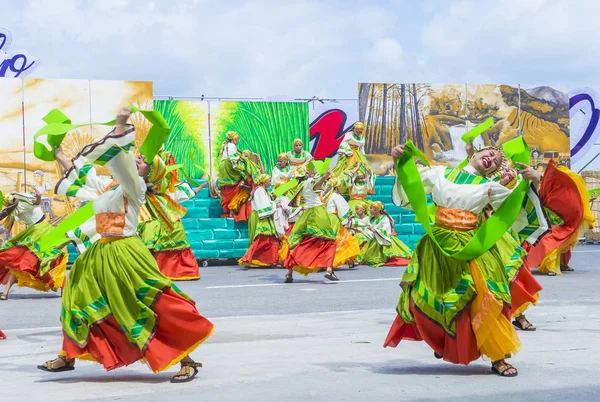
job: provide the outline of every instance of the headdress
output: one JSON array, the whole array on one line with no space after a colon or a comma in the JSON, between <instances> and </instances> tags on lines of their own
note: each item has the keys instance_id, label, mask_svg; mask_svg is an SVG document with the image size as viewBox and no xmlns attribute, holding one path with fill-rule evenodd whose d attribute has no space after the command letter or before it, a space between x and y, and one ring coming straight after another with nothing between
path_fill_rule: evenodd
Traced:
<instances>
[{"instance_id":1,"label":"headdress","mask_svg":"<svg viewBox=\"0 0 600 402\"><path fill-rule=\"evenodd\" d=\"M260 173L262 174L259 174L255 181L256 184L259 185L266 183L271 178L270 175L264 173Z\"/></svg>"},{"instance_id":2,"label":"headdress","mask_svg":"<svg viewBox=\"0 0 600 402\"><path fill-rule=\"evenodd\" d=\"M384 204L380 201L376 201L372 203L371 202L371 206L375 208L379 211L383 211L385 208Z\"/></svg>"},{"instance_id":3,"label":"headdress","mask_svg":"<svg viewBox=\"0 0 600 402\"><path fill-rule=\"evenodd\" d=\"M355 129L359 128L364 129L365 126L364 123L363 123L359 121L360 122L356 122L353 126L353 129Z\"/></svg>"},{"instance_id":4,"label":"headdress","mask_svg":"<svg viewBox=\"0 0 600 402\"><path fill-rule=\"evenodd\" d=\"M287 153L280 153L277 158L279 159L283 159L287 161L289 161L289 157L288 157Z\"/></svg>"},{"instance_id":5,"label":"headdress","mask_svg":"<svg viewBox=\"0 0 600 402\"><path fill-rule=\"evenodd\" d=\"M366 212L368 209L368 207L366 203L364 202L360 202L355 205L355 208L360 208L364 210Z\"/></svg>"},{"instance_id":6,"label":"headdress","mask_svg":"<svg viewBox=\"0 0 600 402\"><path fill-rule=\"evenodd\" d=\"M298 139L294 139L294 143L293 141L294 146L300 144L298 145L303 145L303 141L302 140L297 138Z\"/></svg>"}]
</instances>

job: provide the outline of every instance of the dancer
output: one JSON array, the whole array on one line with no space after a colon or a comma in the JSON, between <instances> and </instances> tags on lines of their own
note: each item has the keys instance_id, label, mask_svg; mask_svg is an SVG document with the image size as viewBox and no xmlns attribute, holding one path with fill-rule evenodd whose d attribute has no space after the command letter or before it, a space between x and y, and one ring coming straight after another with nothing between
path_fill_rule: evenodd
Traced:
<instances>
[{"instance_id":1,"label":"dancer","mask_svg":"<svg viewBox=\"0 0 600 402\"><path fill-rule=\"evenodd\" d=\"M332 194L328 197L327 206L327 210L330 215L331 223L336 233L336 249L335 256L332 267L339 267L345 264L352 268L360 253L360 245L357 239L352 236L346 228L351 223L352 215L350 207L345 199L340 195L341 181L334 177L329 179L328 183L332 190Z\"/></svg>"},{"instance_id":2,"label":"dancer","mask_svg":"<svg viewBox=\"0 0 600 402\"><path fill-rule=\"evenodd\" d=\"M350 198L349 204L353 211L355 211L356 204L363 203L370 205L370 200L367 199L367 195L374 194L374 188L372 184L371 177L372 172L366 169L366 167L360 162L353 171L345 173L345 180Z\"/></svg>"},{"instance_id":3,"label":"dancer","mask_svg":"<svg viewBox=\"0 0 600 402\"><path fill-rule=\"evenodd\" d=\"M374 238L374 234L370 227L371 226L370 219L366 212L369 208L366 203L357 203L355 206L355 215L352 219L351 224L350 231L353 235L359 242L361 250L370 240Z\"/></svg>"},{"instance_id":4,"label":"dancer","mask_svg":"<svg viewBox=\"0 0 600 402\"><path fill-rule=\"evenodd\" d=\"M292 175L298 167L303 166L307 167L309 163L313 160L313 156L308 152L303 149L303 141L300 139L295 139L293 143L293 150L287 153L288 158L290 162Z\"/></svg>"},{"instance_id":5,"label":"dancer","mask_svg":"<svg viewBox=\"0 0 600 402\"><path fill-rule=\"evenodd\" d=\"M330 176L330 170L326 171L324 175L318 179L310 177L306 168L302 166L296 169L295 176L299 183L296 190L297 194L291 202L297 206L299 196L304 199L305 209L300 217L293 227L289 237L289 245L290 251L285 261L284 265L288 270L285 281L287 283L293 282L293 270L305 275L318 272L323 269L327 269L326 278L333 281L338 281L337 277L331 268L334 260L336 249L336 233L330 221L327 209L317 192L322 190L325 182Z\"/></svg>"},{"instance_id":6,"label":"dancer","mask_svg":"<svg viewBox=\"0 0 600 402\"><path fill-rule=\"evenodd\" d=\"M566 271L574 271L569 265L571 251L576 245L581 234L595 226L595 218L590 208L588 192L583 179L578 174L563 166L558 166L551 160L546 168L541 181L540 196L552 223L552 232L541 240L536 246L526 248L529 254L527 258L530 266L536 266L539 272L552 276L560 275Z\"/></svg>"},{"instance_id":7,"label":"dancer","mask_svg":"<svg viewBox=\"0 0 600 402\"><path fill-rule=\"evenodd\" d=\"M273 167L272 174L272 182L275 187L288 182L293 176L293 172L290 165L288 154L282 153L278 155L277 164Z\"/></svg>"},{"instance_id":8,"label":"dancer","mask_svg":"<svg viewBox=\"0 0 600 402\"><path fill-rule=\"evenodd\" d=\"M362 249L358 261L360 264L369 265L374 267L387 266L407 266L410 260L411 254L410 248L397 238L393 233L394 221L385 209L383 203L376 201L371 204L370 209L371 218L367 228L373 233L373 237L369 241Z\"/></svg>"},{"instance_id":9,"label":"dancer","mask_svg":"<svg viewBox=\"0 0 600 402\"><path fill-rule=\"evenodd\" d=\"M278 199L282 209L286 216L287 222L287 228L284 234L281 238L281 244L279 254L279 265L284 266L285 261L289 253L289 237L295 224L305 210L305 203L301 196L298 196L296 201L297 206L292 205L291 200L287 196L283 196Z\"/></svg>"},{"instance_id":10,"label":"dancer","mask_svg":"<svg viewBox=\"0 0 600 402\"><path fill-rule=\"evenodd\" d=\"M53 193L53 188L48 181L45 180L45 176L44 172L40 170L36 170L34 173L35 190L41 194L41 201L40 205L42 210L48 219L54 219L55 217L52 210L52 202L51 198Z\"/></svg>"},{"instance_id":11,"label":"dancer","mask_svg":"<svg viewBox=\"0 0 600 402\"><path fill-rule=\"evenodd\" d=\"M63 349L58 358L37 367L41 370L55 372L74 370L76 358L97 361L108 371L143 360L155 374L180 362L181 370L171 378L171 382L187 382L195 377L201 364L193 361L188 355L213 333L213 324L198 313L193 301L160 272L154 258L136 234L140 207L145 200L146 186L144 178L150 173L151 166L141 159L135 160L129 150L133 147L136 137L134 127L126 124L131 111L123 108L117 116L115 129L99 142L87 146L72 163L64 157L60 147L56 149L56 159L65 169L65 176L57 185L57 193L63 195L67 193L93 202L97 231L103 238L93 244L75 261L63 294L61 320L63 331ZM84 163L86 159L92 163L104 164L116 181L105 191L94 170Z\"/></svg>"},{"instance_id":12,"label":"dancer","mask_svg":"<svg viewBox=\"0 0 600 402\"><path fill-rule=\"evenodd\" d=\"M249 153L245 151L240 154L237 147L241 137L235 131L229 131L226 135L226 139L222 144L218 154L221 158L219 169L219 178L218 187L221 193L221 205L225 214L234 218L236 222L246 221L251 212L251 207L249 199L253 186L253 176L260 174L260 167L248 157Z\"/></svg>"},{"instance_id":13,"label":"dancer","mask_svg":"<svg viewBox=\"0 0 600 402\"><path fill-rule=\"evenodd\" d=\"M505 264L507 279L510 286L511 306L508 316L513 318L512 324L518 329L525 331L536 331L535 327L526 317L524 313L532 303L536 306L542 287L532 274L528 262L527 253L523 247L527 247L528 243L520 238L513 230L509 230L497 243L496 246ZM507 166L502 175L489 175L488 179L497 181L502 185L512 190L522 178L509 160ZM489 204L483 211L483 220L487 219L494 211ZM475 153L472 144L468 144L466 149L469 159ZM534 184L539 183L540 175L534 175ZM476 169L473 174L480 174Z\"/></svg>"},{"instance_id":14,"label":"dancer","mask_svg":"<svg viewBox=\"0 0 600 402\"><path fill-rule=\"evenodd\" d=\"M21 221L25 223L27 228L4 244L0 251L0 283L5 284L4 292L0 294L0 300L7 300L12 287L16 282L19 287L28 287L40 291L47 292L51 290L55 292L62 288L65 282L68 255L64 250L56 249L46 252L40 252L38 242L41 237L52 230L53 226L45 220L46 216L40 207L41 198L42 194L34 188L35 196L21 193L12 193L5 198L6 207L0 213L0 220L6 219L5 223L7 230L11 231L15 221Z\"/></svg>"},{"instance_id":15,"label":"dancer","mask_svg":"<svg viewBox=\"0 0 600 402\"><path fill-rule=\"evenodd\" d=\"M402 279L402 292L397 308L398 314L383 346L396 347L402 339L426 341L438 357L457 364L466 364L484 355L492 360L492 370L500 376L515 377L518 371L504 359L519 351L520 345L516 331L509 321L510 295L504 259L495 245L470 262L446 256L430 236L426 235L418 243ZM453 251L462 249L474 235L483 209L489 204L496 211L512 191L499 183L480 176L502 175L506 165L506 158L501 150L490 148L475 153L464 170L436 166L420 169L425 191L431 194L437 207L433 232L441 247ZM547 232L548 226L534 188L530 188L518 219L513 224L513 229L532 243ZM402 185L397 181L393 191L394 204L409 207ZM521 170L522 178L535 181L537 174L531 167ZM395 158L403 157L405 146L394 147L392 154Z\"/></svg>"},{"instance_id":16,"label":"dancer","mask_svg":"<svg viewBox=\"0 0 600 402\"><path fill-rule=\"evenodd\" d=\"M151 165L151 169L146 179L147 190L145 203L140 210L140 223L138 227L138 232L141 239L153 255L162 274L172 281L196 280L200 278L199 266L188 241L183 224L181 220L187 210L179 204L195 197L209 183L204 183L194 189L187 183L177 183L177 177L171 173L167 174L167 165L161 156L156 155Z\"/></svg>"},{"instance_id":17,"label":"dancer","mask_svg":"<svg viewBox=\"0 0 600 402\"><path fill-rule=\"evenodd\" d=\"M271 186L270 176L266 174L260 174L256 181L256 187L251 197L253 210L248 223L249 239L249 248L243 257L239 260L239 264L249 267L271 267L277 265L279 260L279 252L280 244L274 218L275 210L281 206L273 201L267 189Z\"/></svg>"},{"instance_id":18,"label":"dancer","mask_svg":"<svg viewBox=\"0 0 600 402\"><path fill-rule=\"evenodd\" d=\"M375 175L372 174L372 170L366 158L365 149L364 124L361 122L356 122L353 127L353 130L345 134L344 138L337 152L338 157L336 165L333 169L331 175L344 181L344 174L348 173L352 176L352 171L360 165L367 171L371 172L369 179L371 188L374 188L375 182ZM348 188L343 181L342 190L342 194L348 194Z\"/></svg>"}]
</instances>

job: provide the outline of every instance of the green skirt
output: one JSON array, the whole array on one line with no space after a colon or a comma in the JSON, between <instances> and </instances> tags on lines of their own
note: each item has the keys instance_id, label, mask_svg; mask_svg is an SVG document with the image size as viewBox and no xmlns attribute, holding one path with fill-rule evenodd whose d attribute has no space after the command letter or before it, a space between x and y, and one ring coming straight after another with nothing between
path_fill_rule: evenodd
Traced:
<instances>
[{"instance_id":1,"label":"green skirt","mask_svg":"<svg viewBox=\"0 0 600 402\"><path fill-rule=\"evenodd\" d=\"M306 236L321 238L336 241L337 233L340 223L338 218L329 214L325 205L320 206L310 208L304 211L298 220L294 225L288 240L290 250L296 247L302 240Z\"/></svg>"},{"instance_id":2,"label":"green skirt","mask_svg":"<svg viewBox=\"0 0 600 402\"><path fill-rule=\"evenodd\" d=\"M415 323L410 308L411 300L419 310L431 320L439 324L449 336L456 336L456 319L467 307L476 294L474 282L470 272L469 262L450 258L443 253L429 236L424 236L418 243L412 255L410 262L403 275L401 283L402 290L397 309L404 322ZM505 266L512 254L509 249L495 245L487 252L475 259L490 291L497 300L502 300L509 305L511 301L508 279ZM442 246L450 252L457 251L465 246L473 236L474 230L461 232L433 226L433 232Z\"/></svg>"},{"instance_id":3,"label":"green skirt","mask_svg":"<svg viewBox=\"0 0 600 402\"><path fill-rule=\"evenodd\" d=\"M244 172L245 171L243 161L240 161L237 168L234 167L230 159L226 159L221 161L219 166L218 187L219 188L235 185L241 181L246 179Z\"/></svg>"},{"instance_id":4,"label":"green skirt","mask_svg":"<svg viewBox=\"0 0 600 402\"><path fill-rule=\"evenodd\" d=\"M64 249L55 249L45 252L40 251L39 239L55 228L49 223L44 221L27 228L5 243L0 250L0 283L4 282L3 278L12 273L17 277L18 285L32 288L41 291L57 290L63 286L66 275L66 264L68 257Z\"/></svg>"},{"instance_id":5,"label":"green skirt","mask_svg":"<svg viewBox=\"0 0 600 402\"><path fill-rule=\"evenodd\" d=\"M375 238L368 240L367 244L362 248L361 253L358 258L358 263L375 267L379 267L385 265L392 260L397 259L410 259L411 255L411 251L409 247L404 244L404 243L394 236L392 239L392 244L389 246L382 246Z\"/></svg>"},{"instance_id":6,"label":"green skirt","mask_svg":"<svg viewBox=\"0 0 600 402\"><path fill-rule=\"evenodd\" d=\"M248 222L249 244L250 246L255 238L259 235L264 235L278 237L277 231L272 216L266 218L260 219L257 211L252 211L249 218Z\"/></svg>"},{"instance_id":7,"label":"green skirt","mask_svg":"<svg viewBox=\"0 0 600 402\"><path fill-rule=\"evenodd\" d=\"M151 252L156 252L185 249L190 247L185 231L185 229L181 221L176 221L170 234L157 219L147 222L141 222L138 226L139 235L142 241Z\"/></svg>"},{"instance_id":8,"label":"green skirt","mask_svg":"<svg viewBox=\"0 0 600 402\"><path fill-rule=\"evenodd\" d=\"M113 315L116 319L130 342L142 350L150 340L155 328L157 317L151 307L165 289L170 288L185 299L192 300L159 271L156 261L138 236L105 243L100 241L96 242L76 259L72 267L62 298L61 322L65 336L80 346L86 346L91 327Z\"/></svg>"}]
</instances>

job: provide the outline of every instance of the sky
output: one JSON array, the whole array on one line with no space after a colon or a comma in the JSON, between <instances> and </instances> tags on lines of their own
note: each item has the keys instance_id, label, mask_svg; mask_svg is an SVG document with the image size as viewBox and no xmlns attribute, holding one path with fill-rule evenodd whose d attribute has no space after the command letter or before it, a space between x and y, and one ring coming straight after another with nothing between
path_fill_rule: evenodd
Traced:
<instances>
[{"instance_id":1,"label":"sky","mask_svg":"<svg viewBox=\"0 0 600 402\"><path fill-rule=\"evenodd\" d=\"M153 80L155 96L201 96L243 98L285 95L301 98L356 98L358 82L398 82L540 84L558 87L600 86L600 56L596 24L600 9L599 1L543 0L375 0L215 0L0 0L0 12L6 17L0 25L13 33L13 49L25 49L42 62L30 76L60 78Z\"/></svg>"}]
</instances>

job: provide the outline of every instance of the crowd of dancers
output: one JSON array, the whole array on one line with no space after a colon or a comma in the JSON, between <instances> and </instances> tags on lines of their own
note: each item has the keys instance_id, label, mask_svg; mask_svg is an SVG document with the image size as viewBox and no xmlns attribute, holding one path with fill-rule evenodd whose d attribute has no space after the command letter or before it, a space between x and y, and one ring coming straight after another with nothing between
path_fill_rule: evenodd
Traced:
<instances>
[{"instance_id":1,"label":"crowd of dancers","mask_svg":"<svg viewBox=\"0 0 600 402\"><path fill-rule=\"evenodd\" d=\"M358 121L342 141L334 168L323 168L305 149L301 140L295 140L290 151L281 153L269 176L258 154L238 149L240 135L229 131L219 151L220 159L218 190L224 215L248 223L249 249L238 263L251 268L285 267L285 283L292 283L294 272L305 275L324 271L327 280L339 281L334 269L344 265L405 266L396 316L383 346L396 347L403 339L427 342L436 357L457 364L467 364L484 355L492 361L492 371L503 377L517 376L517 370L505 360L519 351L520 343L516 330L536 330L523 313L530 305L536 305L542 287L531 273L530 266L553 276L572 269L568 262L581 231L595 226L584 181L574 172L550 162L543 175L530 167L513 162L498 146L476 150L467 143L468 161L464 167L422 166L417 169L425 192L431 195L435 208L433 225L412 250L396 237L393 220L381 202L369 200L375 189L375 176L365 155L364 125ZM41 207L43 194L35 188L33 194L17 193L6 195L0 217L9 232L16 220L28 227L0 248L0 282L6 285L0 299L6 301L14 284L44 291L63 289L60 317L63 330L63 347L58 357L37 367L50 373L74 370L76 359L97 361L108 371L143 360L155 374L180 363L180 370L170 378L173 383L193 380L201 365L189 356L214 330L213 324L199 313L193 301L172 282L199 279L199 270L181 222L186 210L180 203L197 195L208 183L195 187L179 179L174 158L167 152L161 152L149 162L143 154L134 158L135 128L128 123L129 109L119 111L116 128L98 142L88 146L72 160L65 158L60 147L55 148L56 159L64 173L54 192L93 203L94 217L65 234L80 252L66 280L67 255L64 243L50 250L41 250L39 240L54 229ZM466 257L460 253L471 244L479 229L496 214L518 189L525 189L516 219L494 244ZM398 175L392 193L394 204L412 209L411 193ZM396 163L412 161L410 148L402 144L390 151ZM110 171L110 179L98 175L94 165L102 165Z\"/></svg>"}]
</instances>

